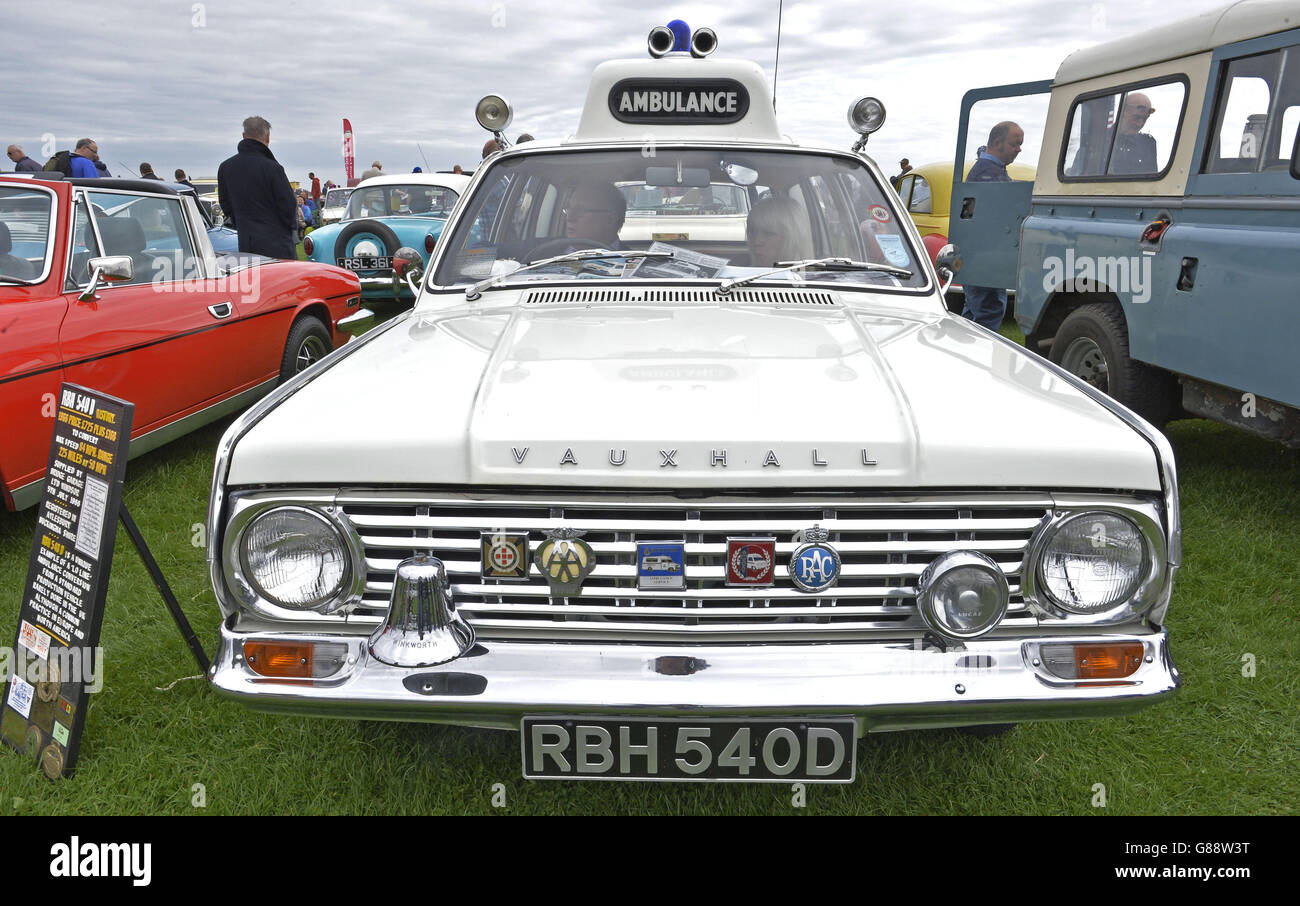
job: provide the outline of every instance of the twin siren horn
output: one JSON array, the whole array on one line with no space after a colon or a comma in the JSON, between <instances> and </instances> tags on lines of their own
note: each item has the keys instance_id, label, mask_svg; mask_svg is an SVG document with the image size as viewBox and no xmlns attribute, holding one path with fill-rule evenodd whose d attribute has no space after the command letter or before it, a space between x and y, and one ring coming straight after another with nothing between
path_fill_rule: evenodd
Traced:
<instances>
[{"instance_id":1,"label":"twin siren horn","mask_svg":"<svg viewBox=\"0 0 1300 906\"><path fill-rule=\"evenodd\" d=\"M681 20L675 20L667 26L657 26L651 30L647 39L649 55L654 58L660 58L671 52L689 52L693 57L704 58L715 51L718 43L716 34L711 28L701 28L692 33L688 25Z\"/></svg>"}]
</instances>

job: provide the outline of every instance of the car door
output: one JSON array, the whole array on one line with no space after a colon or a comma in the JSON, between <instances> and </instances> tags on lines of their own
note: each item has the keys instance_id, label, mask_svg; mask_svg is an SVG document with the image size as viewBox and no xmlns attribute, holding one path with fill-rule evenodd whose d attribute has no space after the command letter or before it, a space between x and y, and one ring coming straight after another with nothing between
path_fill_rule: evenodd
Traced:
<instances>
[{"instance_id":1,"label":"car door","mask_svg":"<svg viewBox=\"0 0 1300 906\"><path fill-rule=\"evenodd\" d=\"M9 260L0 262L0 425L5 435L0 443L0 475L16 506L30 505L36 492L33 486L47 465L62 372L58 340L66 306L60 283L62 260L59 242L60 230L66 230L66 203L51 187L6 181L0 188L0 255Z\"/></svg>"},{"instance_id":2,"label":"car door","mask_svg":"<svg viewBox=\"0 0 1300 906\"><path fill-rule=\"evenodd\" d=\"M1151 307L1157 325L1155 363L1176 372L1300 407L1300 373L1295 366L1296 304L1296 262L1300 254L1300 181L1290 174L1300 122L1300 30L1293 30L1216 49L1208 97L1198 131L1196 172L1189 178L1186 198L1154 255Z\"/></svg>"},{"instance_id":3,"label":"car door","mask_svg":"<svg viewBox=\"0 0 1300 906\"><path fill-rule=\"evenodd\" d=\"M1052 87L1049 80L970 90L964 95L961 108L953 176L948 229L949 241L957 245L962 254L964 264L958 278L969 286L1016 287L1017 280L1020 225L1029 214L1033 185L1026 182L963 182L963 175L972 106L981 101L1003 98L1015 98L1048 93Z\"/></svg>"},{"instance_id":4,"label":"car door","mask_svg":"<svg viewBox=\"0 0 1300 906\"><path fill-rule=\"evenodd\" d=\"M82 290L87 285L86 262L95 255L130 256L135 272L131 282L98 286L95 300L79 301L79 291L70 292L61 338L66 379L121 397L136 405L134 436L144 434L201 409L231 385L230 351L220 342L223 329L236 320L234 301L202 276L195 243L179 198L103 190L79 192L75 228L80 247L72 258L68 284Z\"/></svg>"}]
</instances>

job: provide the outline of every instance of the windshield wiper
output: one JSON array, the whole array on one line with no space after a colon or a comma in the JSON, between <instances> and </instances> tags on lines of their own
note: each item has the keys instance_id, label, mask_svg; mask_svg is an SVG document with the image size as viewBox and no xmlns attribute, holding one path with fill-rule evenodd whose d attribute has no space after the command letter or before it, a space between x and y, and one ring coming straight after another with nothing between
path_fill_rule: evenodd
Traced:
<instances>
[{"instance_id":1,"label":"windshield wiper","mask_svg":"<svg viewBox=\"0 0 1300 906\"><path fill-rule=\"evenodd\" d=\"M800 271L816 267L831 270L862 270L885 273L906 278L914 275L911 270L892 266L860 261L842 257L827 257L790 262L777 262L780 266L774 270L752 276L725 280L719 286L717 292L724 295L734 288L771 276L782 273Z\"/></svg>"},{"instance_id":2,"label":"windshield wiper","mask_svg":"<svg viewBox=\"0 0 1300 906\"><path fill-rule=\"evenodd\" d=\"M507 273L499 274L476 284L466 291L466 299L472 301L480 296L485 291L501 284L518 274L530 270L561 262L593 260L619 257L631 259L662 258L675 258L673 252L657 252L628 250L584 249L548 258L527 264Z\"/></svg>"}]
</instances>

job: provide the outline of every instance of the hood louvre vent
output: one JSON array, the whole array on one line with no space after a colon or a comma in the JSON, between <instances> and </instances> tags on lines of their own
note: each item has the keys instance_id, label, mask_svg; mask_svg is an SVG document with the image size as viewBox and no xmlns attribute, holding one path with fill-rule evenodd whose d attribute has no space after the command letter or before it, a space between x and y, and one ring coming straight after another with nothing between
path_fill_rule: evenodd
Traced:
<instances>
[{"instance_id":1,"label":"hood louvre vent","mask_svg":"<svg viewBox=\"0 0 1300 906\"><path fill-rule=\"evenodd\" d=\"M524 305L535 305L586 303L612 303L627 302L640 304L715 303L721 302L744 304L836 306L837 302L833 295L826 292L801 290L774 290L740 289L721 296L714 289L646 289L581 288L571 289L532 290L524 296Z\"/></svg>"}]
</instances>

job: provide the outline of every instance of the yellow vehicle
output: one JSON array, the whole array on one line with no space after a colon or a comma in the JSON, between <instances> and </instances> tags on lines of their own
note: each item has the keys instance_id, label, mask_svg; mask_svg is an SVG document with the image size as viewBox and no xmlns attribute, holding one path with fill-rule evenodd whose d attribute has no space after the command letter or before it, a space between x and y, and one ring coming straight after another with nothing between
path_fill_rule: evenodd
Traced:
<instances>
[{"instance_id":1,"label":"yellow vehicle","mask_svg":"<svg viewBox=\"0 0 1300 906\"><path fill-rule=\"evenodd\" d=\"M896 188L909 214L921 235L932 261L948 239L953 166L952 162L935 162L916 167L899 179ZM1013 180L1034 181L1037 168L1013 162L1007 169ZM974 162L970 161L963 169L963 176L967 173Z\"/></svg>"}]
</instances>

